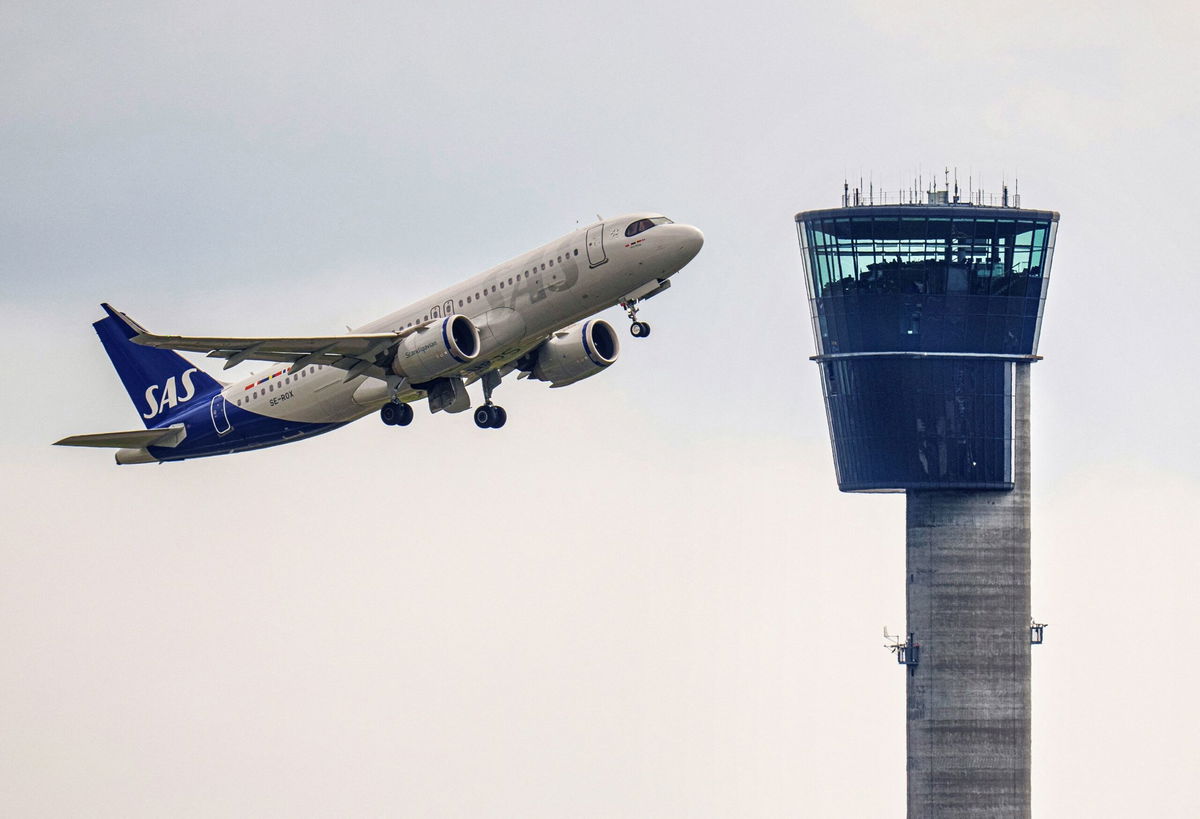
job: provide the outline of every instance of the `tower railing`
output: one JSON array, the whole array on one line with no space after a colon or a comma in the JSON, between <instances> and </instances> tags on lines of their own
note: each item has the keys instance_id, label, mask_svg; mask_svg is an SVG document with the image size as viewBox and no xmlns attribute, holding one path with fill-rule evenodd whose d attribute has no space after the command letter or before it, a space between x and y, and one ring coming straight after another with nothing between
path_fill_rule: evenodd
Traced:
<instances>
[{"instance_id":1,"label":"tower railing","mask_svg":"<svg viewBox=\"0 0 1200 819\"><path fill-rule=\"evenodd\" d=\"M960 191L950 190L924 190L886 191L869 188L865 190L856 188L846 190L841 197L841 207L857 207L907 205L965 205L985 207L998 207L1021 208L1021 197L1019 193L1011 193L1006 189L1000 194L989 193L978 190Z\"/></svg>"}]
</instances>

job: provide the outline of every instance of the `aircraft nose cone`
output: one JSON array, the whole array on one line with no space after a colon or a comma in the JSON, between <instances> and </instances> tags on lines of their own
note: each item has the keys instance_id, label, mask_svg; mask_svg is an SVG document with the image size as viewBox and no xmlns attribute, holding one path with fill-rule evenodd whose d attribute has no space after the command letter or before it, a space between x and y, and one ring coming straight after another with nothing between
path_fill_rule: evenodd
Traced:
<instances>
[{"instance_id":1,"label":"aircraft nose cone","mask_svg":"<svg viewBox=\"0 0 1200 819\"><path fill-rule=\"evenodd\" d=\"M684 264L691 261L699 252L704 243L704 235L699 229L688 225L680 225L681 241L681 249L685 255Z\"/></svg>"}]
</instances>

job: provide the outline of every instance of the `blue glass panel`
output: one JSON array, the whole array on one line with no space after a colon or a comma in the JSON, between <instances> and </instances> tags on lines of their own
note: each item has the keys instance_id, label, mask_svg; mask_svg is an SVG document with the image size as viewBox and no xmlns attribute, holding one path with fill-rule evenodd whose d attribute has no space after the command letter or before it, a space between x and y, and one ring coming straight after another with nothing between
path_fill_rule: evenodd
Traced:
<instances>
[{"instance_id":1,"label":"blue glass panel","mask_svg":"<svg viewBox=\"0 0 1200 819\"><path fill-rule=\"evenodd\" d=\"M902 218L896 222L892 222L895 226L894 231L898 236L913 240L923 240L926 235L927 219L906 218Z\"/></svg>"},{"instance_id":2,"label":"blue glass panel","mask_svg":"<svg viewBox=\"0 0 1200 819\"><path fill-rule=\"evenodd\" d=\"M1012 391L1011 362L965 360L859 359L822 363L822 377L840 487L845 491L874 489L1011 488L1011 423Z\"/></svg>"}]
</instances>

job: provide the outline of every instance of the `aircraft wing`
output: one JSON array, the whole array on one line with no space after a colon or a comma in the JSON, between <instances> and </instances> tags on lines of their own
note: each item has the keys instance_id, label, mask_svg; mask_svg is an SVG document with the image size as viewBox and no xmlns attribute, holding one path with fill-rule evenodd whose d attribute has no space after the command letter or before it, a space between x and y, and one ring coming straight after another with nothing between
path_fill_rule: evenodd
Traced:
<instances>
[{"instance_id":1,"label":"aircraft wing","mask_svg":"<svg viewBox=\"0 0 1200 819\"><path fill-rule=\"evenodd\" d=\"M206 353L208 357L226 359L224 370L248 360L291 362L293 371L316 363L348 370L346 381L363 374L386 379L386 352L402 338L426 326L425 322L398 332L301 337L208 337L152 334L124 314L104 304L104 308L109 314L127 325L132 334L130 340L143 345L163 349Z\"/></svg>"},{"instance_id":2,"label":"aircraft wing","mask_svg":"<svg viewBox=\"0 0 1200 819\"><path fill-rule=\"evenodd\" d=\"M149 446L160 446L173 447L178 445L187 434L182 424L164 428L79 435L69 436L55 442L55 445L74 446L129 448L143 448Z\"/></svg>"}]
</instances>

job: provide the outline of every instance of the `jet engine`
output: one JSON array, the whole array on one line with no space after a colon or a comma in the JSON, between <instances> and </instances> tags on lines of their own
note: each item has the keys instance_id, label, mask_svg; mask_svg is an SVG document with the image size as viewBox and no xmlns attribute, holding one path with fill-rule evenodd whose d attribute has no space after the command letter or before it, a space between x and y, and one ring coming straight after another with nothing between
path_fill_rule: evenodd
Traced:
<instances>
[{"instance_id":1,"label":"jet engine","mask_svg":"<svg viewBox=\"0 0 1200 819\"><path fill-rule=\"evenodd\" d=\"M570 326L555 333L535 351L531 372L533 378L550 382L551 387L562 387L591 376L605 369L616 361L619 355L619 344L617 334L609 323L601 319L591 319Z\"/></svg>"},{"instance_id":2,"label":"jet engine","mask_svg":"<svg viewBox=\"0 0 1200 819\"><path fill-rule=\"evenodd\" d=\"M456 314L435 321L402 339L397 346L391 369L395 374L408 378L411 383L426 382L447 374L474 360L480 353L480 337L478 331L469 318L460 314Z\"/></svg>"}]
</instances>

